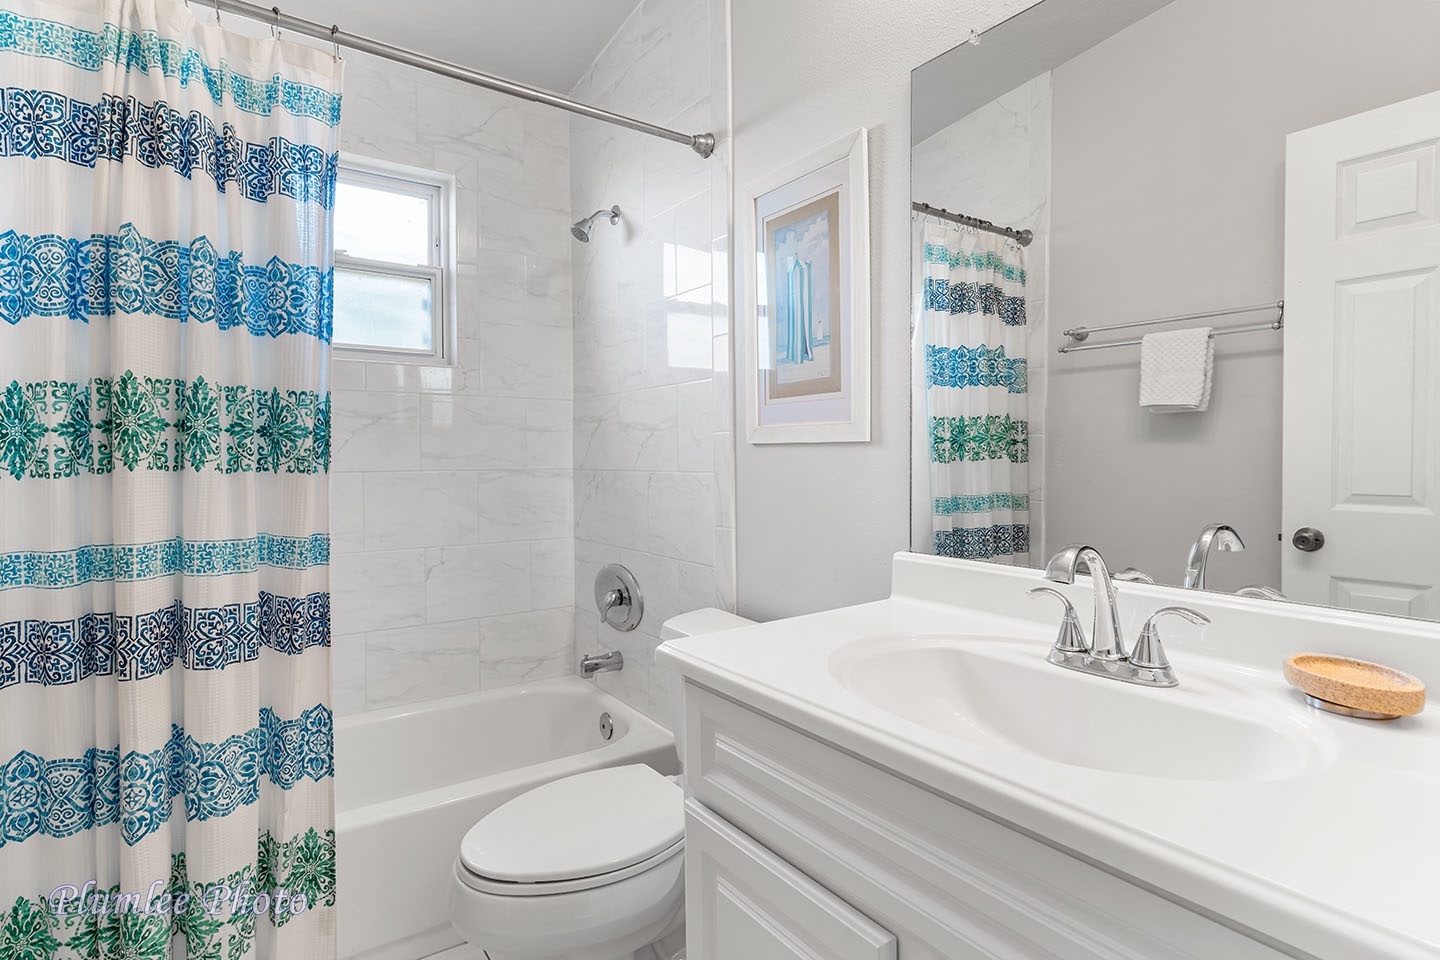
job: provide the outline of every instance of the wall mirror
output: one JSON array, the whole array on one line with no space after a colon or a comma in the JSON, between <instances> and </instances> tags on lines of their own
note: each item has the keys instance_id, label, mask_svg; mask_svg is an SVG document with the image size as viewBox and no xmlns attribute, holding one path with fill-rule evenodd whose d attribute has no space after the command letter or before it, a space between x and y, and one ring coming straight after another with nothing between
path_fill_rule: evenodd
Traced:
<instances>
[{"instance_id":1,"label":"wall mirror","mask_svg":"<svg viewBox=\"0 0 1440 960\"><path fill-rule=\"evenodd\" d=\"M1039 567L1059 545L1079 540L1097 545L1113 568L1174 585L1198 580L1189 553L1208 524L1230 526L1212 535L1202 588L1231 592L1256 586L1296 601L1440 619L1440 56L1440 2L1385 0L1362 6L1338 0L1045 0L914 71L912 108L913 333L912 548ZM1141 343L1150 334L1189 332Z\"/></svg>"}]
</instances>

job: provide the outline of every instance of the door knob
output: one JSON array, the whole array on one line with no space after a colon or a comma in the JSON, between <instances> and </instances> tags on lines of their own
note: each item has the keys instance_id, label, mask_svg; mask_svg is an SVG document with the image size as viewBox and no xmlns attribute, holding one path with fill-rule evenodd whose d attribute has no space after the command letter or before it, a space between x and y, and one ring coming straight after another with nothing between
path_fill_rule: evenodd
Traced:
<instances>
[{"instance_id":1,"label":"door knob","mask_svg":"<svg viewBox=\"0 0 1440 960\"><path fill-rule=\"evenodd\" d=\"M1313 527L1302 527L1295 532L1292 538L1292 544L1298 549L1304 552L1314 552L1322 549L1325 543L1325 536L1321 530Z\"/></svg>"}]
</instances>

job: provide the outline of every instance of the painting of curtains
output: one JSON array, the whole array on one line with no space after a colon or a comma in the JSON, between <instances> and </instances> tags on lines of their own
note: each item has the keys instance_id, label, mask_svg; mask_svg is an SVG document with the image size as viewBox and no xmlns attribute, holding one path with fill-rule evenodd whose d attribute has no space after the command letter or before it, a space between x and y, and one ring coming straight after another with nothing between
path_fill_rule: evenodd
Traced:
<instances>
[{"instance_id":1,"label":"painting of curtains","mask_svg":"<svg viewBox=\"0 0 1440 960\"><path fill-rule=\"evenodd\" d=\"M174 0L0 0L0 885L0 957L10 960L333 958L335 949L332 713L329 704L328 503L332 222L340 100L340 65L329 53L225 32L211 9Z\"/></svg>"},{"instance_id":2,"label":"painting of curtains","mask_svg":"<svg viewBox=\"0 0 1440 960\"><path fill-rule=\"evenodd\" d=\"M934 550L937 555L1025 564L1029 559L1029 436L1027 386L1025 271L1024 249L1006 238L943 222L924 220L917 226L921 268L920 319L923 342L924 389Z\"/></svg>"}]
</instances>

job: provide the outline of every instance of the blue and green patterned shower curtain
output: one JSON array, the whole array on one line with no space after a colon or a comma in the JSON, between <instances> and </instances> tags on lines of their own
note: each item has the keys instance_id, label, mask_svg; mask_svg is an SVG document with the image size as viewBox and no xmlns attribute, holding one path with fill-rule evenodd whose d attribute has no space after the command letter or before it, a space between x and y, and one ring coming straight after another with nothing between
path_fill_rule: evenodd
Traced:
<instances>
[{"instance_id":1,"label":"blue and green patterned shower curtain","mask_svg":"<svg viewBox=\"0 0 1440 960\"><path fill-rule=\"evenodd\" d=\"M333 958L335 876L329 683L328 503L332 208L340 101L340 66L329 53L222 31L211 8L172 0L0 0L0 959Z\"/></svg>"},{"instance_id":2,"label":"blue and green patterned shower curtain","mask_svg":"<svg viewBox=\"0 0 1440 960\"><path fill-rule=\"evenodd\" d=\"M1023 248L997 235L927 220L919 225L922 260L921 322L923 333L926 413L930 456L929 472L935 554L1026 564L1030 548L1029 503L1029 437L1027 383L1025 272Z\"/></svg>"}]
</instances>

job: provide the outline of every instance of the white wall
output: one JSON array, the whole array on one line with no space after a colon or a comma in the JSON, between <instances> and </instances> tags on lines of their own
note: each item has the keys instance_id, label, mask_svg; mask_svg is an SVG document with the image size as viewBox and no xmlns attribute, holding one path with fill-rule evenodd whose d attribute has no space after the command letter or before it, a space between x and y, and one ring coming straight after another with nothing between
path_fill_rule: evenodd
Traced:
<instances>
[{"instance_id":1,"label":"white wall","mask_svg":"<svg viewBox=\"0 0 1440 960\"><path fill-rule=\"evenodd\" d=\"M1374 16L1357 17L1349 0L1179 0L1054 70L1051 352L1063 342L1059 329L1270 301L1282 296L1285 134L1440 87L1440 6L1428 0L1391 0L1366 7ZM1205 414L1153 415L1138 407L1138 350L1132 347L1052 358L1048 401L1046 503L1051 543L1084 540L1102 548L1114 569L1135 564L1165 582L1179 581L1189 545L1206 522L1226 521L1237 527L1249 549L1214 560L1211 584L1230 590L1249 583L1280 583L1281 336L1271 332L1218 339L1213 400ZM1215 326L1264 320L1251 316L1216 320Z\"/></svg>"},{"instance_id":2,"label":"white wall","mask_svg":"<svg viewBox=\"0 0 1440 960\"><path fill-rule=\"evenodd\" d=\"M571 362L568 122L565 114L358 54L347 58L342 146L345 151L453 173L457 177L458 367L336 360L333 370L332 563L335 694L339 713L435 698L573 671L572 588Z\"/></svg>"},{"instance_id":3,"label":"white wall","mask_svg":"<svg viewBox=\"0 0 1440 960\"><path fill-rule=\"evenodd\" d=\"M573 243L575 390L574 455L576 500L574 606L579 655L618 648L625 656L624 670L599 676L600 686L665 721L667 682L651 670L663 620L690 608L733 605L733 506L729 423L727 275L728 191L725 142L708 161L681 145L576 117L571 121L572 163L568 192L574 220L618 203L624 223L597 222L589 244ZM724 0L643 0L572 92L579 100L689 132L722 131L726 124ZM597 571L609 562L621 562L636 575L646 604L638 630L622 634L599 621L592 588Z\"/></svg>"},{"instance_id":4,"label":"white wall","mask_svg":"<svg viewBox=\"0 0 1440 960\"><path fill-rule=\"evenodd\" d=\"M917 144L912 151L912 199L1033 233L1032 243L1025 248L1026 272L1027 361L1030 439L1030 494L1031 560L1044 560L1044 515L1045 385L1049 357L1047 329L1049 216L1051 144L1051 76L1046 71ZM928 431L924 411L924 377L917 372L913 377L915 446L912 474L912 547L918 551L934 553L930 500ZM923 362L923 345L917 344L916 363Z\"/></svg>"},{"instance_id":5,"label":"white wall","mask_svg":"<svg viewBox=\"0 0 1440 960\"><path fill-rule=\"evenodd\" d=\"M889 592L890 555L909 543L910 377L909 373L910 197L910 70L1028 5L1030 0L914 0L883 4L874 0L732 0L734 179L738 203L747 185L862 126L870 128L873 438L868 444L750 446L742 436L736 446L738 603L741 614L768 619L879 598ZM736 293L749 276L737 261Z\"/></svg>"}]
</instances>

